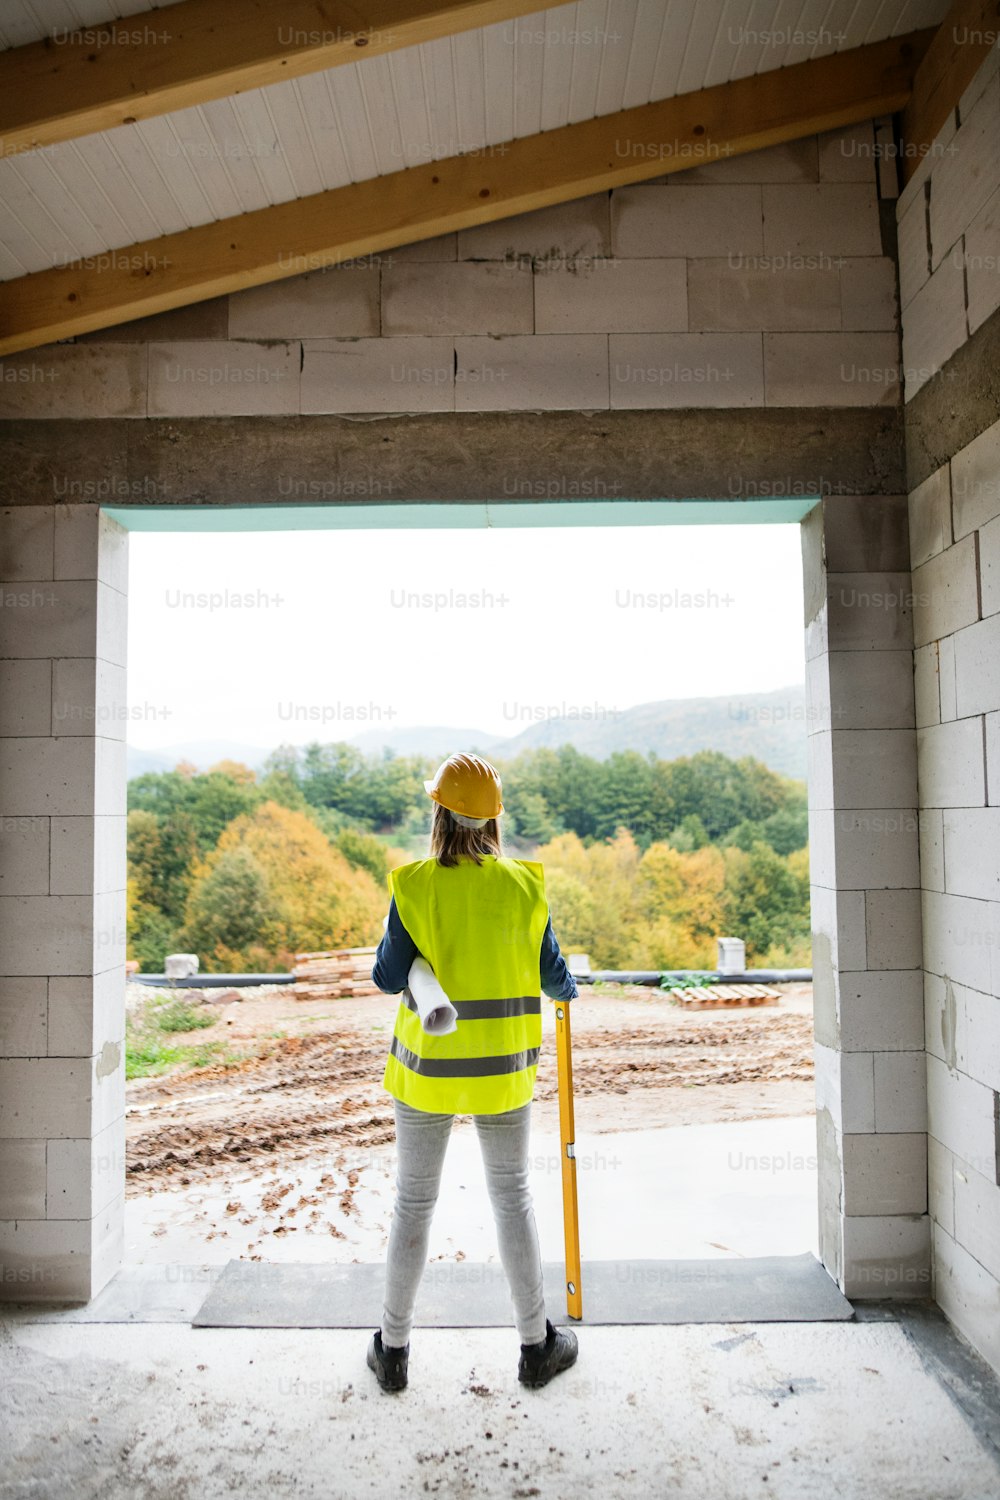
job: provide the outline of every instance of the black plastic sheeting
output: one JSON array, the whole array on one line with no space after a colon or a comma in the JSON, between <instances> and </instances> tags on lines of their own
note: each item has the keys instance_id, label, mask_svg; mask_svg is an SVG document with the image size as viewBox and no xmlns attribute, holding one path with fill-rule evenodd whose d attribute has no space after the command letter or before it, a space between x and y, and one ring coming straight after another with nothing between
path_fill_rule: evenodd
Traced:
<instances>
[{"instance_id":1,"label":"black plastic sheeting","mask_svg":"<svg viewBox=\"0 0 1000 1500\"><path fill-rule=\"evenodd\" d=\"M809 969L769 970L761 969L734 973L725 973L702 971L597 971L573 975L579 985L598 982L636 985L659 986L662 980L698 979L705 984L743 983L810 982L814 974ZM153 986L184 988L245 987L271 985L289 985L295 982L293 974L197 974L185 979L169 979L163 974L134 974L129 977L136 982Z\"/></svg>"}]
</instances>

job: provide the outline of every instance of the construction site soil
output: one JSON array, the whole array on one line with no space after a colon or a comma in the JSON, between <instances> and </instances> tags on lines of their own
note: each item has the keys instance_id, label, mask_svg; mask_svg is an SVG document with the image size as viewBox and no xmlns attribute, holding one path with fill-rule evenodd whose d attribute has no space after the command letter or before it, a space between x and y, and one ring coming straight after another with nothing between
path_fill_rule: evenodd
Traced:
<instances>
[{"instance_id":1,"label":"construction site soil","mask_svg":"<svg viewBox=\"0 0 1000 1500\"><path fill-rule=\"evenodd\" d=\"M225 1042L231 1062L130 1080L127 1086L127 1195L131 1197L189 1184L222 1184L230 1174L315 1160L322 1155L350 1174L352 1158L394 1142L392 1100L382 1087L382 1073L398 1000L390 995L300 1002L291 988L187 992L192 1002L213 1007L213 1026L170 1038L179 1043ZM781 985L778 1005L698 1011L674 1005L659 991L638 986L583 987L571 1007L574 1096L577 1130L598 1133L814 1113L812 1002L810 985ZM543 1040L532 1113L533 1129L558 1132L558 1091L552 1002L543 1000ZM130 983L128 1005L133 1012L149 1002L150 991ZM455 1129L472 1129L472 1120L456 1120Z\"/></svg>"}]
</instances>

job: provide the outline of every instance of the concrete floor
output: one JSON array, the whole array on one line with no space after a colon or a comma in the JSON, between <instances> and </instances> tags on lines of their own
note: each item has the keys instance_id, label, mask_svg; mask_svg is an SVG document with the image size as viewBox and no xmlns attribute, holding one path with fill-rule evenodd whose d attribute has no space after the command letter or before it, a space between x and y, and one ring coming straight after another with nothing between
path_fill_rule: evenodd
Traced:
<instances>
[{"instance_id":1,"label":"concrete floor","mask_svg":"<svg viewBox=\"0 0 1000 1500\"><path fill-rule=\"evenodd\" d=\"M183 1324L111 1325L48 1323L10 1315L0 1320L0 1495L5 1500L213 1500L216 1496L396 1497L403 1495L562 1500L584 1493L618 1498L672 1496L714 1500L995 1500L1000 1492L1000 1403L996 1379L930 1308L860 1310L856 1323L581 1328L578 1364L540 1392L524 1392L516 1382L516 1335L510 1330L418 1330L412 1341L409 1389L395 1396L383 1395L363 1362L367 1337L356 1332L193 1329Z\"/></svg>"},{"instance_id":2,"label":"concrete floor","mask_svg":"<svg viewBox=\"0 0 1000 1500\"><path fill-rule=\"evenodd\" d=\"M349 1330L192 1329L185 1321L112 1324L69 1322L54 1309L0 1310L0 1500L208 1500L233 1494L349 1500L416 1495L559 1500L590 1494L621 1500L668 1496L708 1500L997 1500L1000 1495L1000 1381L931 1306L861 1303L852 1322L691 1324L658 1327L581 1326L579 1362L542 1392L524 1392L516 1381L517 1341L514 1329L415 1330L407 1392L385 1397L364 1363L368 1335ZM815 1120L810 1118L606 1135L577 1145L588 1167L579 1169L584 1258L701 1257L794 1253L815 1247ZM234 1237L204 1243L212 1203L163 1194L131 1205L128 1259L155 1272L158 1261L201 1261L189 1301L196 1307L207 1290L205 1270L242 1252ZM459 1247L476 1260L495 1257L495 1242L476 1141L455 1131L430 1252L452 1261ZM387 1163L370 1162L345 1258L382 1259L388 1194ZM534 1197L544 1251L562 1255L558 1169L539 1138ZM296 1233L291 1256L272 1239L265 1258L309 1260L312 1236ZM316 1259L329 1259L337 1241L316 1235ZM153 1238L153 1225L170 1219L171 1234ZM649 1182L670 1185L650 1204Z\"/></svg>"},{"instance_id":3,"label":"concrete floor","mask_svg":"<svg viewBox=\"0 0 1000 1500\"><path fill-rule=\"evenodd\" d=\"M704 1258L818 1253L815 1115L595 1134L578 1129L576 1141L581 1250L585 1259ZM126 1200L125 1259L131 1263L220 1263L256 1252L269 1261L384 1261L394 1196L395 1147L349 1154L347 1165L359 1172L350 1215L335 1217L344 1239L332 1238L326 1228L327 1211L311 1226L307 1212L287 1213L302 1195L323 1204L336 1205L347 1182L346 1169L333 1167L329 1150L315 1160L227 1174L225 1180L132 1197ZM497 1261L495 1226L486 1190L479 1145L471 1120L453 1125L428 1252L430 1259ZM543 1260L556 1260L564 1253L559 1136L533 1130L530 1151L532 1192ZM259 1206L271 1187L292 1181L296 1188L269 1214ZM247 1213L228 1214L226 1204L238 1201Z\"/></svg>"}]
</instances>

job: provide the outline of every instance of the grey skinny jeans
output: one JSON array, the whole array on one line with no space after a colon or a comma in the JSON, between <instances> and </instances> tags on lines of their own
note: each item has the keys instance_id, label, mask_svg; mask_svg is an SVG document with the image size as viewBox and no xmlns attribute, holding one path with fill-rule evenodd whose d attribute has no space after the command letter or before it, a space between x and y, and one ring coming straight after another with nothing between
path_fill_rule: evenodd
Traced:
<instances>
[{"instance_id":1,"label":"grey skinny jeans","mask_svg":"<svg viewBox=\"0 0 1000 1500\"><path fill-rule=\"evenodd\" d=\"M419 1111L394 1098L397 1148L397 1192L388 1245L386 1285L381 1331L383 1347L401 1347L408 1344L417 1292L427 1261L430 1226L437 1198L453 1115ZM510 1112L474 1116L497 1230L500 1256L510 1287L517 1326L522 1343L541 1343L547 1335L539 1244L528 1179L527 1165L531 1102Z\"/></svg>"}]
</instances>

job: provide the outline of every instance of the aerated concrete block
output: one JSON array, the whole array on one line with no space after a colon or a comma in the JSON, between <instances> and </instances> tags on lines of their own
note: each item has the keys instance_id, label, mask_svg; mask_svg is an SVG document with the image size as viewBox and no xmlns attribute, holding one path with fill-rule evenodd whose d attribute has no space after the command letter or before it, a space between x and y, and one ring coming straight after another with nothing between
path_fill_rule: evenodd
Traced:
<instances>
[{"instance_id":1,"label":"aerated concrete block","mask_svg":"<svg viewBox=\"0 0 1000 1500\"><path fill-rule=\"evenodd\" d=\"M58 504L54 514L54 579L97 579L122 593L127 593L128 577L128 532L121 524L101 510L99 504Z\"/></svg>"},{"instance_id":2,"label":"aerated concrete block","mask_svg":"<svg viewBox=\"0 0 1000 1500\"><path fill-rule=\"evenodd\" d=\"M94 974L53 976L48 979L48 1053L52 1056L91 1058L101 1052L107 1042L123 1043L125 1035L124 966L123 962Z\"/></svg>"},{"instance_id":3,"label":"aerated concrete block","mask_svg":"<svg viewBox=\"0 0 1000 1500\"><path fill-rule=\"evenodd\" d=\"M930 276L930 249L927 206L924 192L906 197L901 197L897 205L897 236L900 303L903 315L915 295L927 282Z\"/></svg>"},{"instance_id":4,"label":"aerated concrete block","mask_svg":"<svg viewBox=\"0 0 1000 1500\"><path fill-rule=\"evenodd\" d=\"M944 367L952 355L968 338L965 304L965 283L961 257L950 254L939 262L931 276L904 307L902 313L902 339L904 374L904 399L909 402L925 384Z\"/></svg>"},{"instance_id":5,"label":"aerated concrete block","mask_svg":"<svg viewBox=\"0 0 1000 1500\"><path fill-rule=\"evenodd\" d=\"M913 569L914 643L917 647L951 634L976 621L979 616L976 559L976 550L973 537L969 536L931 557L926 563Z\"/></svg>"},{"instance_id":6,"label":"aerated concrete block","mask_svg":"<svg viewBox=\"0 0 1000 1500\"><path fill-rule=\"evenodd\" d=\"M267 339L284 340L307 337L377 336L379 332L379 266L329 267L244 290L229 296L229 336L233 339Z\"/></svg>"},{"instance_id":7,"label":"aerated concrete block","mask_svg":"<svg viewBox=\"0 0 1000 1500\"><path fill-rule=\"evenodd\" d=\"M866 257L846 259L840 270L841 308L841 328L845 331L896 331L899 326L899 312L896 283L896 267L892 260L885 257Z\"/></svg>"},{"instance_id":8,"label":"aerated concrete block","mask_svg":"<svg viewBox=\"0 0 1000 1500\"><path fill-rule=\"evenodd\" d=\"M986 993L963 986L958 991L958 1004L960 1020L959 1063L965 1073L978 1082L994 1090L1000 1090L1000 1016L995 992Z\"/></svg>"},{"instance_id":9,"label":"aerated concrete block","mask_svg":"<svg viewBox=\"0 0 1000 1500\"><path fill-rule=\"evenodd\" d=\"M988 805L1000 805L1000 710L984 715L987 773Z\"/></svg>"},{"instance_id":10,"label":"aerated concrete block","mask_svg":"<svg viewBox=\"0 0 1000 1500\"><path fill-rule=\"evenodd\" d=\"M968 322L970 334L975 332L1000 305L1000 188L998 188L968 226L964 236L964 263L968 296Z\"/></svg>"},{"instance_id":11,"label":"aerated concrete block","mask_svg":"<svg viewBox=\"0 0 1000 1500\"><path fill-rule=\"evenodd\" d=\"M3 964L10 976L56 975L87 972L92 962L92 898L76 896L0 896L0 950L3 954Z\"/></svg>"},{"instance_id":12,"label":"aerated concrete block","mask_svg":"<svg viewBox=\"0 0 1000 1500\"><path fill-rule=\"evenodd\" d=\"M54 506L13 506L0 509L0 584L51 580L54 576Z\"/></svg>"},{"instance_id":13,"label":"aerated concrete block","mask_svg":"<svg viewBox=\"0 0 1000 1500\"><path fill-rule=\"evenodd\" d=\"M454 411L454 342L445 338L414 338L410 339L310 340L303 342L302 413L348 413Z\"/></svg>"},{"instance_id":14,"label":"aerated concrete block","mask_svg":"<svg viewBox=\"0 0 1000 1500\"><path fill-rule=\"evenodd\" d=\"M939 892L925 887L922 894L922 927L925 970L985 994L992 992L1000 938L1000 908L988 901Z\"/></svg>"},{"instance_id":15,"label":"aerated concrete block","mask_svg":"<svg viewBox=\"0 0 1000 1500\"><path fill-rule=\"evenodd\" d=\"M836 267L802 268L795 265L761 264L758 257L740 265L738 257L689 260L687 266L690 330L739 331L838 330L841 326L841 284Z\"/></svg>"},{"instance_id":16,"label":"aerated concrete block","mask_svg":"<svg viewBox=\"0 0 1000 1500\"><path fill-rule=\"evenodd\" d=\"M149 370L148 416L153 417L190 417L274 415L298 413L301 359L299 342L255 342L231 340L149 344L148 348Z\"/></svg>"},{"instance_id":17,"label":"aerated concrete block","mask_svg":"<svg viewBox=\"0 0 1000 1500\"><path fill-rule=\"evenodd\" d=\"M981 589L981 604L983 617L1000 613L1000 516L984 525L979 533L979 562Z\"/></svg>"},{"instance_id":18,"label":"aerated concrete block","mask_svg":"<svg viewBox=\"0 0 1000 1500\"><path fill-rule=\"evenodd\" d=\"M51 732L60 737L77 736L125 741L130 721L125 666L94 657L56 658L51 664ZM150 705L152 714L164 705ZM120 649L114 654L125 654Z\"/></svg>"},{"instance_id":19,"label":"aerated concrete block","mask_svg":"<svg viewBox=\"0 0 1000 1500\"><path fill-rule=\"evenodd\" d=\"M515 264L462 262L454 263L414 263L392 267L382 273L382 336L444 336L470 334L510 335L534 332L532 275L529 267Z\"/></svg>"},{"instance_id":20,"label":"aerated concrete block","mask_svg":"<svg viewBox=\"0 0 1000 1500\"><path fill-rule=\"evenodd\" d=\"M841 1044L845 1051L914 1051L923 1047L923 976L919 969L858 972L842 970L839 975L839 1005Z\"/></svg>"},{"instance_id":21,"label":"aerated concrete block","mask_svg":"<svg viewBox=\"0 0 1000 1500\"><path fill-rule=\"evenodd\" d=\"M988 713L996 709L1000 701L1000 615L992 614L987 618L969 626L957 633L954 639L957 713L963 717Z\"/></svg>"},{"instance_id":22,"label":"aerated concrete block","mask_svg":"<svg viewBox=\"0 0 1000 1500\"><path fill-rule=\"evenodd\" d=\"M899 1214L924 1214L927 1208L927 1159L926 1136L923 1132L908 1133L845 1134L843 1140L845 1183L844 1208L848 1216L887 1216Z\"/></svg>"},{"instance_id":23,"label":"aerated concrete block","mask_svg":"<svg viewBox=\"0 0 1000 1500\"><path fill-rule=\"evenodd\" d=\"M40 738L19 737L0 741L0 813L6 816L88 815L92 811L94 784L94 742L82 737Z\"/></svg>"},{"instance_id":24,"label":"aerated concrete block","mask_svg":"<svg viewBox=\"0 0 1000 1500\"><path fill-rule=\"evenodd\" d=\"M630 186L615 190L611 203L612 246L615 257L667 257L760 256L764 253L761 186L754 185L671 186Z\"/></svg>"},{"instance_id":25,"label":"aerated concrete block","mask_svg":"<svg viewBox=\"0 0 1000 1500\"><path fill-rule=\"evenodd\" d=\"M919 841L921 878L923 889L942 892L944 888L943 845L943 815L941 810L921 808L919 815Z\"/></svg>"},{"instance_id":26,"label":"aerated concrete block","mask_svg":"<svg viewBox=\"0 0 1000 1500\"><path fill-rule=\"evenodd\" d=\"M926 1053L922 1050L909 1052L878 1052L874 1054L875 1129L879 1133L903 1134L926 1142L927 1115L926 1092Z\"/></svg>"},{"instance_id":27,"label":"aerated concrete block","mask_svg":"<svg viewBox=\"0 0 1000 1500\"><path fill-rule=\"evenodd\" d=\"M917 729L941 723L939 644L936 640L928 644L915 650L913 654L913 663L915 706L915 721Z\"/></svg>"},{"instance_id":28,"label":"aerated concrete block","mask_svg":"<svg viewBox=\"0 0 1000 1500\"><path fill-rule=\"evenodd\" d=\"M996 1183L997 1161L994 1121L993 1090L969 1077L958 1069L951 1069L937 1057L927 1055L928 1131L972 1168Z\"/></svg>"},{"instance_id":29,"label":"aerated concrete block","mask_svg":"<svg viewBox=\"0 0 1000 1500\"><path fill-rule=\"evenodd\" d=\"M866 940L867 966L870 970L911 969L918 968L921 962L920 889L868 890L865 895Z\"/></svg>"},{"instance_id":30,"label":"aerated concrete block","mask_svg":"<svg viewBox=\"0 0 1000 1500\"><path fill-rule=\"evenodd\" d=\"M933 166L930 202L930 230L932 267L937 267L996 189L996 168L1000 155L1000 110L997 105L995 89L987 89L964 118L950 145L952 149L943 152Z\"/></svg>"},{"instance_id":31,"label":"aerated concrete block","mask_svg":"<svg viewBox=\"0 0 1000 1500\"><path fill-rule=\"evenodd\" d=\"M57 1219L90 1219L114 1202L124 1191L126 1167L125 1119L124 1114L90 1138L57 1140L48 1142L45 1197L47 1211L45 1217Z\"/></svg>"},{"instance_id":32,"label":"aerated concrete block","mask_svg":"<svg viewBox=\"0 0 1000 1500\"><path fill-rule=\"evenodd\" d=\"M52 665L48 659L24 660L9 660L0 660L0 737L47 737L51 731L51 687Z\"/></svg>"},{"instance_id":33,"label":"aerated concrete block","mask_svg":"<svg viewBox=\"0 0 1000 1500\"><path fill-rule=\"evenodd\" d=\"M46 1143L45 1139L31 1140L0 1140L0 1219L36 1219L45 1217L46 1185Z\"/></svg>"},{"instance_id":34,"label":"aerated concrete block","mask_svg":"<svg viewBox=\"0 0 1000 1500\"><path fill-rule=\"evenodd\" d=\"M964 718L953 722L925 726L917 731L917 759L921 809L935 807L965 807L985 805L985 771L981 720Z\"/></svg>"},{"instance_id":35,"label":"aerated concrete block","mask_svg":"<svg viewBox=\"0 0 1000 1500\"><path fill-rule=\"evenodd\" d=\"M934 1266L933 1297L953 1325L995 1369L1000 1367L1000 1339L995 1312L998 1293L997 1280L982 1264L939 1225L933 1226L933 1256Z\"/></svg>"},{"instance_id":36,"label":"aerated concrete block","mask_svg":"<svg viewBox=\"0 0 1000 1500\"><path fill-rule=\"evenodd\" d=\"M47 1053L47 980L45 976L28 976L13 978L0 977L0 1055L8 1058L42 1056Z\"/></svg>"},{"instance_id":37,"label":"aerated concrete block","mask_svg":"<svg viewBox=\"0 0 1000 1500\"><path fill-rule=\"evenodd\" d=\"M23 817L0 815L0 896L27 896L47 894L49 890L49 855L50 819L41 816Z\"/></svg>"},{"instance_id":38,"label":"aerated concrete block","mask_svg":"<svg viewBox=\"0 0 1000 1500\"><path fill-rule=\"evenodd\" d=\"M764 220L764 252L771 255L790 254L825 256L880 256L882 251L874 173L868 183L770 184L761 188Z\"/></svg>"},{"instance_id":39,"label":"aerated concrete block","mask_svg":"<svg viewBox=\"0 0 1000 1500\"><path fill-rule=\"evenodd\" d=\"M830 156L836 153L835 132L818 137L811 136L745 153L706 161L683 172L682 185L760 184L778 182L816 182L819 177L818 152L825 144Z\"/></svg>"},{"instance_id":40,"label":"aerated concrete block","mask_svg":"<svg viewBox=\"0 0 1000 1500\"><path fill-rule=\"evenodd\" d=\"M951 1235L954 1231L954 1158L951 1152L932 1136L928 1136L928 1211L934 1222Z\"/></svg>"},{"instance_id":41,"label":"aerated concrete block","mask_svg":"<svg viewBox=\"0 0 1000 1500\"><path fill-rule=\"evenodd\" d=\"M947 808L943 813L944 860L947 891L953 894L995 901L1000 899L1000 808L977 807L973 808Z\"/></svg>"},{"instance_id":42,"label":"aerated concrete block","mask_svg":"<svg viewBox=\"0 0 1000 1500\"><path fill-rule=\"evenodd\" d=\"M916 805L916 756L913 728L878 730L832 730L832 807L852 809L897 807L908 808Z\"/></svg>"},{"instance_id":43,"label":"aerated concrete block","mask_svg":"<svg viewBox=\"0 0 1000 1500\"><path fill-rule=\"evenodd\" d=\"M611 255L609 199L610 194L600 193L458 232L458 260L499 260L525 258L529 260L590 260Z\"/></svg>"},{"instance_id":44,"label":"aerated concrete block","mask_svg":"<svg viewBox=\"0 0 1000 1500\"><path fill-rule=\"evenodd\" d=\"M910 493L908 513L911 567L917 568L952 545L950 466L946 462Z\"/></svg>"},{"instance_id":45,"label":"aerated concrete block","mask_svg":"<svg viewBox=\"0 0 1000 1500\"><path fill-rule=\"evenodd\" d=\"M764 334L766 405L771 406L895 406L899 398L899 352L897 334L881 332L790 332Z\"/></svg>"},{"instance_id":46,"label":"aerated concrete block","mask_svg":"<svg viewBox=\"0 0 1000 1500\"><path fill-rule=\"evenodd\" d=\"M46 659L57 656L93 656L97 648L97 600L92 582L71 581L22 581L15 584L2 584L4 606L0 613L0 657L11 659Z\"/></svg>"},{"instance_id":47,"label":"aerated concrete block","mask_svg":"<svg viewBox=\"0 0 1000 1500\"><path fill-rule=\"evenodd\" d=\"M469 337L456 339L455 410L465 411L562 410L567 409L606 410L608 406L608 337L588 334L547 334L504 338Z\"/></svg>"},{"instance_id":48,"label":"aerated concrete block","mask_svg":"<svg viewBox=\"0 0 1000 1500\"><path fill-rule=\"evenodd\" d=\"M843 1288L845 1296L852 1300L928 1298L931 1294L930 1223L927 1213L905 1213L898 1215L847 1215L844 1221L843 1250Z\"/></svg>"},{"instance_id":49,"label":"aerated concrete block","mask_svg":"<svg viewBox=\"0 0 1000 1500\"><path fill-rule=\"evenodd\" d=\"M77 420L96 418L144 418L147 414L147 384L146 345L113 342L114 330L106 330L107 343L51 344L7 357L0 364L0 420L46 419Z\"/></svg>"},{"instance_id":50,"label":"aerated concrete block","mask_svg":"<svg viewBox=\"0 0 1000 1500\"><path fill-rule=\"evenodd\" d=\"M722 408L762 406L764 398L761 335L753 333L679 333L671 334L612 334L608 340L610 364L610 400L612 409L639 409Z\"/></svg>"},{"instance_id":51,"label":"aerated concrete block","mask_svg":"<svg viewBox=\"0 0 1000 1500\"><path fill-rule=\"evenodd\" d=\"M835 729L852 730L912 728L914 721L914 683L911 652L907 651L832 652L827 656L832 706L828 720Z\"/></svg>"},{"instance_id":52,"label":"aerated concrete block","mask_svg":"<svg viewBox=\"0 0 1000 1500\"><path fill-rule=\"evenodd\" d=\"M99 1288L100 1283L95 1284L92 1260L92 1220L22 1219L0 1220L0 1299L7 1301L88 1301Z\"/></svg>"},{"instance_id":53,"label":"aerated concrete block","mask_svg":"<svg viewBox=\"0 0 1000 1500\"><path fill-rule=\"evenodd\" d=\"M688 263L681 259L650 259L637 261L604 260L581 267L559 259L537 266L534 273L535 323L536 334L683 331L688 329L687 285Z\"/></svg>"},{"instance_id":54,"label":"aerated concrete block","mask_svg":"<svg viewBox=\"0 0 1000 1500\"><path fill-rule=\"evenodd\" d=\"M817 1109L827 1109L838 1131L867 1132L875 1129L874 1054L865 1052L845 1053L817 1042L814 1048Z\"/></svg>"},{"instance_id":55,"label":"aerated concrete block","mask_svg":"<svg viewBox=\"0 0 1000 1500\"><path fill-rule=\"evenodd\" d=\"M1000 420L976 437L950 459L954 535L956 540L983 526L1000 515Z\"/></svg>"},{"instance_id":56,"label":"aerated concrete block","mask_svg":"<svg viewBox=\"0 0 1000 1500\"><path fill-rule=\"evenodd\" d=\"M0 1136L5 1139L49 1139L90 1135L93 1095L92 1070L89 1059L29 1058L0 1060Z\"/></svg>"},{"instance_id":57,"label":"aerated concrete block","mask_svg":"<svg viewBox=\"0 0 1000 1500\"><path fill-rule=\"evenodd\" d=\"M827 577L827 631L829 651L898 651L912 647L912 590L909 572L830 573Z\"/></svg>"}]
</instances>

